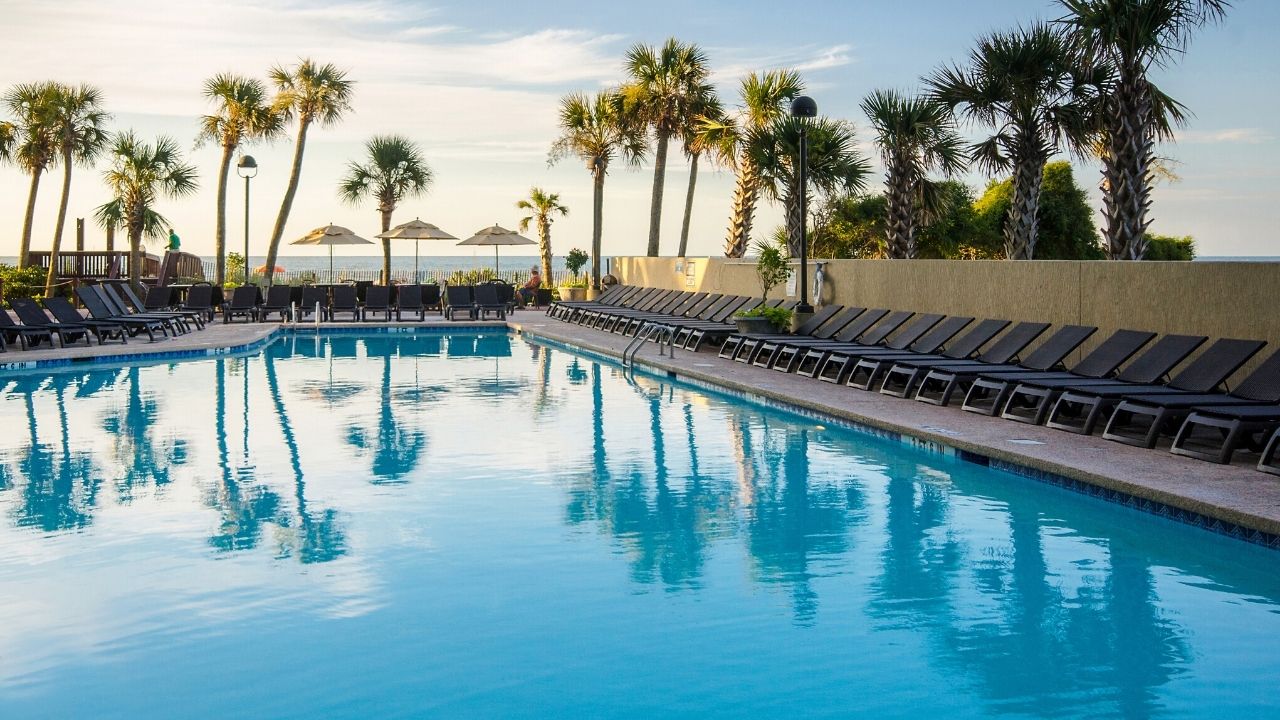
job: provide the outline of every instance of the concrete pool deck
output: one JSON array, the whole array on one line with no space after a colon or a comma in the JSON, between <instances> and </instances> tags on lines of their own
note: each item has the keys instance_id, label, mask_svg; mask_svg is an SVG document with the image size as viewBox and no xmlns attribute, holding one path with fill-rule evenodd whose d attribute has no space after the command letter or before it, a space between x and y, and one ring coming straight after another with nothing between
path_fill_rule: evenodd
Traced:
<instances>
[{"instance_id":1,"label":"concrete pool deck","mask_svg":"<svg viewBox=\"0 0 1280 720\"><path fill-rule=\"evenodd\" d=\"M636 365L652 371L698 381L816 412L882 431L964 451L1000 467L1007 465L1083 483L1094 494L1119 493L1118 499L1145 501L1274 536L1280 536L1280 479L1260 472L1242 462L1224 466L1169 454L1166 449L1146 450L1104 440L962 412L957 407L941 407L843 387L718 358L713 352L676 350L673 357L659 356L657 347L649 343L640 351ZM39 367L38 361L82 360L121 356L122 362L157 355L215 352L258 345L282 328L277 324L210 323L204 331L153 343L135 340L129 343L0 353L0 371ZM536 311L519 311L506 321L450 322L430 315L425 323L389 323L394 327L508 327L535 338L543 338L617 359L632 339L561 322ZM343 322L320 324L321 328L352 328L362 324ZM388 322L364 323L369 327L388 327ZM1201 520L1182 517L1183 521L1205 524Z\"/></svg>"}]
</instances>

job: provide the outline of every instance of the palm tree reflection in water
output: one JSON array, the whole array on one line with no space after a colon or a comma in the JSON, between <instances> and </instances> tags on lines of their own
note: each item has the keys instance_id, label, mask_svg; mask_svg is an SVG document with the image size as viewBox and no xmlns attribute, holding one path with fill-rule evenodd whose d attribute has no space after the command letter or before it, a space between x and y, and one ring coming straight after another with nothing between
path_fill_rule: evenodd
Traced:
<instances>
[{"instance_id":1,"label":"palm tree reflection in water","mask_svg":"<svg viewBox=\"0 0 1280 720\"><path fill-rule=\"evenodd\" d=\"M215 431L218 457L219 479L214 487L206 496L206 502L218 511L221 518L217 532L209 538L210 545L222 551L245 550L257 547L260 541L263 522L273 522L281 511L280 495L263 485L251 483L256 470L249 462L248 446L249 400L248 388L249 358L242 358L237 364L244 383L243 397L244 449L241 465L234 478L229 457L226 421L228 414L226 391L226 381L231 362L220 358L215 363Z\"/></svg>"},{"instance_id":2,"label":"palm tree reflection in water","mask_svg":"<svg viewBox=\"0 0 1280 720\"><path fill-rule=\"evenodd\" d=\"M47 388L54 392L59 424L59 445L56 450L48 444L39 442L34 401L36 394L46 389L43 379L26 376L19 378L14 391L23 393L29 427L29 446L19 466L21 475L25 478L17 520L18 525L38 528L45 533L87 527L92 521L100 484L100 475L89 452L72 452L65 393L73 378L69 373L49 377Z\"/></svg>"},{"instance_id":3,"label":"palm tree reflection in water","mask_svg":"<svg viewBox=\"0 0 1280 720\"><path fill-rule=\"evenodd\" d=\"M105 418L103 426L115 441L116 467L123 469L116 483L121 502L131 502L139 486L151 485L159 492L171 482L171 467L184 465L187 458L187 442L171 434L156 438L162 426L159 422L159 406L153 393L144 394L141 387L141 368L134 366L124 371L129 381L124 414L112 414Z\"/></svg>"}]
</instances>

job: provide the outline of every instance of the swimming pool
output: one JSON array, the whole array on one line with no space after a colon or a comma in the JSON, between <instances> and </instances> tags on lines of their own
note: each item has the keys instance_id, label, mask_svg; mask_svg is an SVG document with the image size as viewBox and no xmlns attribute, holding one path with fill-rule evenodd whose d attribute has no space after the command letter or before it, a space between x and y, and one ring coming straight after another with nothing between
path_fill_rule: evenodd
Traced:
<instances>
[{"instance_id":1,"label":"swimming pool","mask_svg":"<svg viewBox=\"0 0 1280 720\"><path fill-rule=\"evenodd\" d=\"M0 375L0 717L1051 717L1275 715L1280 646L1280 553L959 460L621 369L502 332L293 336L246 357Z\"/></svg>"}]
</instances>

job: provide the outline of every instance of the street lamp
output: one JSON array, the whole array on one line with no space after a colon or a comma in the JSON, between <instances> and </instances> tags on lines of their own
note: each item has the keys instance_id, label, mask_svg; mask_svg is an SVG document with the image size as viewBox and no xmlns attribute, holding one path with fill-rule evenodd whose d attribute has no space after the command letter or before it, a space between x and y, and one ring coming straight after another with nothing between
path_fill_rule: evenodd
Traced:
<instances>
[{"instance_id":1,"label":"street lamp","mask_svg":"<svg viewBox=\"0 0 1280 720\"><path fill-rule=\"evenodd\" d=\"M247 155L242 155L237 164L237 174L245 179L244 211L244 269L244 284L248 286L250 275L249 244L249 192L250 180L258 173L258 167L254 157Z\"/></svg>"},{"instance_id":2,"label":"street lamp","mask_svg":"<svg viewBox=\"0 0 1280 720\"><path fill-rule=\"evenodd\" d=\"M808 295L807 256L807 134L808 119L818 116L816 102L808 96L798 96L791 102L790 115L799 120L799 172L801 225L799 242L800 246L800 299L794 310L797 315L813 314L813 308L810 304Z\"/></svg>"}]
</instances>

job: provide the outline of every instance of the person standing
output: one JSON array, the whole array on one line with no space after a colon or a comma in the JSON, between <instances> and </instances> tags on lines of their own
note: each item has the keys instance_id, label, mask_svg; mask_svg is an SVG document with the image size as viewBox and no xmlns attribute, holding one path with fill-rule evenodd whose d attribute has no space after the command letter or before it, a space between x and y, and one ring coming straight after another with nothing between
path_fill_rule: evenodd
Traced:
<instances>
[{"instance_id":1,"label":"person standing","mask_svg":"<svg viewBox=\"0 0 1280 720\"><path fill-rule=\"evenodd\" d=\"M172 252L176 252L180 251L180 239L173 228L169 228L169 236L168 243L165 250Z\"/></svg>"}]
</instances>

